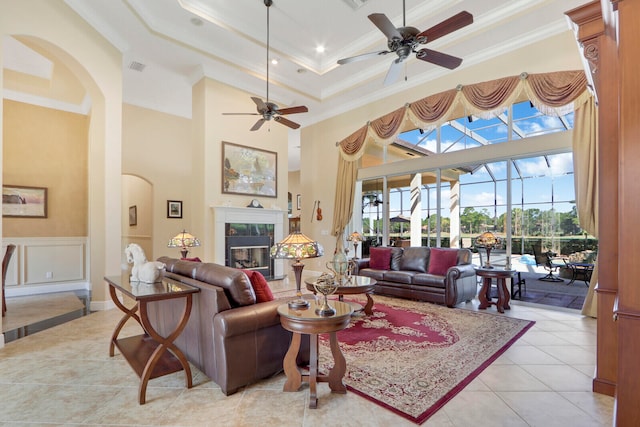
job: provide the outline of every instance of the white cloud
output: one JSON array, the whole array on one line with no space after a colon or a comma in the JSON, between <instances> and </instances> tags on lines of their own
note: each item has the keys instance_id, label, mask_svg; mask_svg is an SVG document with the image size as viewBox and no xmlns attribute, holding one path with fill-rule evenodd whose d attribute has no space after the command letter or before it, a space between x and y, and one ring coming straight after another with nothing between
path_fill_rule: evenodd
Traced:
<instances>
[{"instance_id":1,"label":"white cloud","mask_svg":"<svg viewBox=\"0 0 640 427\"><path fill-rule=\"evenodd\" d=\"M518 164L524 176L542 176L561 175L573 171L573 158L571 153L565 153L561 154L548 156L549 161L549 165L548 167L544 157L540 157L533 159L519 160Z\"/></svg>"},{"instance_id":2,"label":"white cloud","mask_svg":"<svg viewBox=\"0 0 640 427\"><path fill-rule=\"evenodd\" d=\"M466 192L461 196L464 198L463 205L466 206L494 206L494 194L487 192L474 193L470 192ZM501 195L496 195L496 202L498 205L507 203Z\"/></svg>"},{"instance_id":3,"label":"white cloud","mask_svg":"<svg viewBox=\"0 0 640 427\"><path fill-rule=\"evenodd\" d=\"M554 175L558 175L573 171L573 157L572 153L564 153L556 155L550 156L549 155L551 170Z\"/></svg>"}]
</instances>

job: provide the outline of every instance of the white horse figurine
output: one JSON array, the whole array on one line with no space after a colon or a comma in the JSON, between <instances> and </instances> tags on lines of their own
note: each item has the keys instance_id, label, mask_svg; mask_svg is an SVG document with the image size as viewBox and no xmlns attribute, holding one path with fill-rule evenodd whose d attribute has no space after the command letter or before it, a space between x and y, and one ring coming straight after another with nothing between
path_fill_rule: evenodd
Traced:
<instances>
[{"instance_id":1,"label":"white horse figurine","mask_svg":"<svg viewBox=\"0 0 640 427\"><path fill-rule=\"evenodd\" d=\"M142 248L138 244L132 243L126 247L125 252L128 264L133 262L130 281L137 281L145 283L153 283L157 281L160 275L161 271L165 269L165 264L157 261L153 262L148 261Z\"/></svg>"}]
</instances>

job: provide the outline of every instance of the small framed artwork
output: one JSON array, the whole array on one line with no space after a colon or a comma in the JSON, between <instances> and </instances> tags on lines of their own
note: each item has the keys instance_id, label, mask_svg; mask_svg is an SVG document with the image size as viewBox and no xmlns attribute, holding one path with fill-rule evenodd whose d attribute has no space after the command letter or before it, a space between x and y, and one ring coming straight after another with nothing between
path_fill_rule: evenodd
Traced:
<instances>
[{"instance_id":1,"label":"small framed artwork","mask_svg":"<svg viewBox=\"0 0 640 427\"><path fill-rule=\"evenodd\" d=\"M301 195L299 194L297 194L297 210L301 210L302 205L301 200Z\"/></svg>"},{"instance_id":2,"label":"small framed artwork","mask_svg":"<svg viewBox=\"0 0 640 427\"><path fill-rule=\"evenodd\" d=\"M135 205L129 207L129 226L133 226L137 225L137 206Z\"/></svg>"},{"instance_id":3,"label":"small framed artwork","mask_svg":"<svg viewBox=\"0 0 640 427\"><path fill-rule=\"evenodd\" d=\"M167 200L167 217L170 218L182 218L182 201Z\"/></svg>"},{"instance_id":4,"label":"small framed artwork","mask_svg":"<svg viewBox=\"0 0 640 427\"><path fill-rule=\"evenodd\" d=\"M277 153L269 151L222 141L222 156L223 160L222 171L222 193L251 195L277 198Z\"/></svg>"},{"instance_id":5,"label":"small framed artwork","mask_svg":"<svg viewBox=\"0 0 640 427\"><path fill-rule=\"evenodd\" d=\"M14 186L10 185L3 185L3 190L2 213L3 217L43 218L47 218L47 188L41 187Z\"/></svg>"}]
</instances>

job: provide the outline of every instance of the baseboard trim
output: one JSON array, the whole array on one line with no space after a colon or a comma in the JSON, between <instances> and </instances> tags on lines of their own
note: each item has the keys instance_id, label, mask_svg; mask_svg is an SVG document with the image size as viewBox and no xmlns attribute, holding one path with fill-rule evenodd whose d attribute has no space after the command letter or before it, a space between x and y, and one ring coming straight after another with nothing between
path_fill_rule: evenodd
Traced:
<instances>
[{"instance_id":1,"label":"baseboard trim","mask_svg":"<svg viewBox=\"0 0 640 427\"><path fill-rule=\"evenodd\" d=\"M616 384L612 382L605 380L594 378L592 384L592 388L593 392L602 394L614 397L616 389Z\"/></svg>"},{"instance_id":2,"label":"baseboard trim","mask_svg":"<svg viewBox=\"0 0 640 427\"><path fill-rule=\"evenodd\" d=\"M81 290L91 291L91 287L89 282L59 282L61 283L38 285L22 285L17 287L9 286L5 287L5 294L7 298L40 294Z\"/></svg>"}]
</instances>

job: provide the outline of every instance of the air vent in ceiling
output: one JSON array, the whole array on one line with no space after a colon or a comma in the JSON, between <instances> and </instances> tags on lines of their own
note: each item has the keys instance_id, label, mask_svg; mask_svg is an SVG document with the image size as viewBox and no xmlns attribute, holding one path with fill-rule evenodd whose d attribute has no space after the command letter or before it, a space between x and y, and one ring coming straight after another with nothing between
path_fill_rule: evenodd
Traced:
<instances>
[{"instance_id":1,"label":"air vent in ceiling","mask_svg":"<svg viewBox=\"0 0 640 427\"><path fill-rule=\"evenodd\" d=\"M362 7L368 0L343 0L344 2L345 3L354 10L356 10Z\"/></svg>"},{"instance_id":2,"label":"air vent in ceiling","mask_svg":"<svg viewBox=\"0 0 640 427\"><path fill-rule=\"evenodd\" d=\"M129 70L130 69L137 71L142 72L146 66L147 65L134 61L132 61L129 66Z\"/></svg>"}]
</instances>

